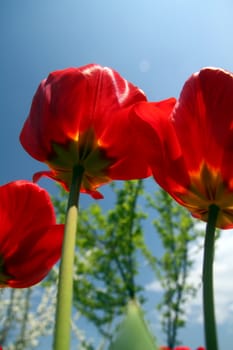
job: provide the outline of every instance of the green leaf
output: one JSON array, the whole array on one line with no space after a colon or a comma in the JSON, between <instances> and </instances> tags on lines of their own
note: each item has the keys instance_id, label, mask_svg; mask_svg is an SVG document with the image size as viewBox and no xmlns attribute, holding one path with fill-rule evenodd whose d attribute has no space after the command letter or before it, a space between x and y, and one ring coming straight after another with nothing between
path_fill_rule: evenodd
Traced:
<instances>
[{"instance_id":1,"label":"green leaf","mask_svg":"<svg viewBox=\"0 0 233 350\"><path fill-rule=\"evenodd\" d=\"M140 307L136 301L132 300L127 305L126 315L123 321L120 325L115 339L111 345L110 344L109 350L158 350L154 337L152 336L144 319Z\"/></svg>"}]
</instances>

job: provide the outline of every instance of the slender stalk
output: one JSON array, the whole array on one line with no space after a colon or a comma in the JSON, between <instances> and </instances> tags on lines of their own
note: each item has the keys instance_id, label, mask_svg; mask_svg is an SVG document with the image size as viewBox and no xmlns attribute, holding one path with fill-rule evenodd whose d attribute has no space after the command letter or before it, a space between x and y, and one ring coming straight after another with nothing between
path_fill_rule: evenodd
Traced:
<instances>
[{"instance_id":1,"label":"slender stalk","mask_svg":"<svg viewBox=\"0 0 233 350\"><path fill-rule=\"evenodd\" d=\"M206 350L218 350L218 346L215 317L214 300L213 275L214 248L215 242L215 233L216 223L219 211L219 208L214 204L209 206L209 211L208 220L206 230L204 250L203 273L203 303L204 321L204 325L206 345Z\"/></svg>"},{"instance_id":2,"label":"slender stalk","mask_svg":"<svg viewBox=\"0 0 233 350\"><path fill-rule=\"evenodd\" d=\"M54 342L53 349L56 350L70 350L71 326L72 300L73 296L73 269L75 250L76 235L78 218L78 206L80 190L84 169L80 166L75 166L73 170L72 182L69 197L66 216L65 228L63 246L59 274L57 304L55 324Z\"/></svg>"}]
</instances>

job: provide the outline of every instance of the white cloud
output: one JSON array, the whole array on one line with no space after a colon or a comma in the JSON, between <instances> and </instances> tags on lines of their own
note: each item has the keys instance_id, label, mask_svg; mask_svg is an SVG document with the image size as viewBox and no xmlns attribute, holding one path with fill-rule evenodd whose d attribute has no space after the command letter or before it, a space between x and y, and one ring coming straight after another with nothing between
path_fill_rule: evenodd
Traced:
<instances>
[{"instance_id":1,"label":"white cloud","mask_svg":"<svg viewBox=\"0 0 233 350\"><path fill-rule=\"evenodd\" d=\"M163 290L160 283L158 282L160 281L155 280L145 286L146 291L153 292L162 292Z\"/></svg>"}]
</instances>

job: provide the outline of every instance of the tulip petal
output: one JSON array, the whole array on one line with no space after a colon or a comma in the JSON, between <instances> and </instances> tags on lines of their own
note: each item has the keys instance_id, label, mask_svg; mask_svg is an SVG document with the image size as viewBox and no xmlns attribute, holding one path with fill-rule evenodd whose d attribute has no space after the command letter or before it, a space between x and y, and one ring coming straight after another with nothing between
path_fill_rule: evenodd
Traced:
<instances>
[{"instance_id":1,"label":"tulip petal","mask_svg":"<svg viewBox=\"0 0 233 350\"><path fill-rule=\"evenodd\" d=\"M136 105L131 115L132 121L138 134L138 138L143 145L144 155L151 167L154 176L159 185L168 191L173 190L180 192L186 192L186 187L189 182L183 160L182 153L177 137L170 118L176 102L175 98L171 98L166 100L155 103L151 103L143 102ZM171 171L174 176L170 176Z\"/></svg>"},{"instance_id":2,"label":"tulip petal","mask_svg":"<svg viewBox=\"0 0 233 350\"><path fill-rule=\"evenodd\" d=\"M173 120L177 134L183 153L189 171L196 171L200 169L200 165L204 162L213 168L220 169L224 163L224 169L229 163L224 156L225 151L232 153L233 149L232 134L233 112L233 75L221 69L205 68L190 77L185 84L182 90L179 100L173 113Z\"/></svg>"},{"instance_id":3,"label":"tulip petal","mask_svg":"<svg viewBox=\"0 0 233 350\"><path fill-rule=\"evenodd\" d=\"M55 225L55 213L49 196L45 190L34 184L22 180L9 183L0 187L0 217L1 223L0 234L1 246L0 250L1 264L1 274L7 276L7 281L0 281L0 285L5 284L16 288L21 288L30 286L38 282L45 277L54 264L60 259L64 227L61 225Z\"/></svg>"}]
</instances>

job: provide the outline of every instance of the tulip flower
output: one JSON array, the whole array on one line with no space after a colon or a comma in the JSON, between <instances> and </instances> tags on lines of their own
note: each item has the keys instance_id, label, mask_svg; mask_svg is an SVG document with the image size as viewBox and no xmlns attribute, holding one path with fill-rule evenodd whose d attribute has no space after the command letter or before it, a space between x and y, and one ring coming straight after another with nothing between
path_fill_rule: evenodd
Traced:
<instances>
[{"instance_id":1,"label":"tulip flower","mask_svg":"<svg viewBox=\"0 0 233 350\"><path fill-rule=\"evenodd\" d=\"M51 201L47 192L35 184L26 181L20 180L0 186L0 219L1 223L0 230L0 287L24 288L29 287L41 281L48 273L61 256L61 251L63 235L63 225L56 225L54 210Z\"/></svg>"},{"instance_id":2,"label":"tulip flower","mask_svg":"<svg viewBox=\"0 0 233 350\"><path fill-rule=\"evenodd\" d=\"M138 102L147 100L144 93L138 88L123 78L114 70L95 64L91 64L78 68L69 68L51 73L48 78L42 81L34 97L29 115L25 123L20 136L20 141L27 152L36 159L47 164L52 171L43 171L34 175L35 182L42 176L47 176L58 181L69 191L71 186L73 168L79 165L84 171L81 187L81 192L87 192L97 199L103 197L96 189L101 185L114 180L126 180L143 178L150 175L149 167L145 159L143 145L138 142L135 136L128 116L131 109Z\"/></svg>"},{"instance_id":3,"label":"tulip flower","mask_svg":"<svg viewBox=\"0 0 233 350\"><path fill-rule=\"evenodd\" d=\"M207 221L209 208L212 203L220 208L216 226L225 229L233 227L233 171L232 167L233 149L233 75L221 69L205 68L199 72L192 75L185 84L177 103L167 111L160 107L164 104L168 105L169 101L158 103L140 104L136 106L133 118L134 123L140 132L141 141L147 151L145 155L151 165L154 177L158 183L162 187L176 200L190 211L194 217Z\"/></svg>"}]
</instances>

